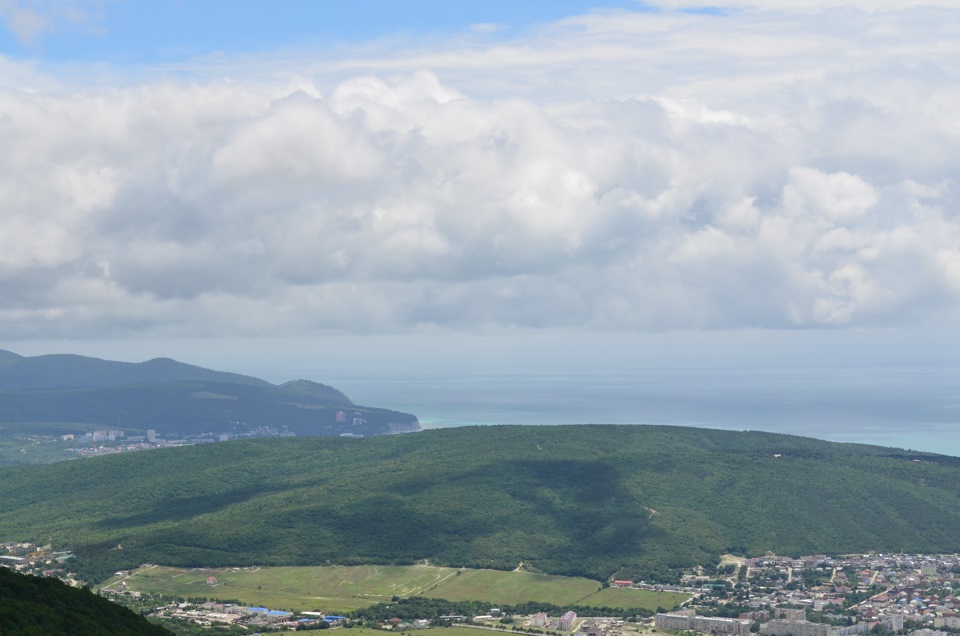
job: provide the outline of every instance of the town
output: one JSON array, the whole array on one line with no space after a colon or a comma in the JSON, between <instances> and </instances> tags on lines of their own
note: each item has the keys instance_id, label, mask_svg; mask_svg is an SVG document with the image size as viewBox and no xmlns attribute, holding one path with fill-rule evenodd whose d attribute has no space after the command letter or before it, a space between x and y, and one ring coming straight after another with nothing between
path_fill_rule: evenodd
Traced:
<instances>
[{"instance_id":1,"label":"town","mask_svg":"<svg viewBox=\"0 0 960 636\"><path fill-rule=\"evenodd\" d=\"M130 431L115 429L99 429L81 433L67 433L58 435L40 434L27 434L15 435L9 440L19 454L39 463L82 457L88 457L172 447L186 446L243 439L270 437L295 437L296 433L283 426L277 427L269 426L249 427L240 422L231 422L235 429L227 432L202 432L188 435L171 432L165 433L156 429L148 429L139 434L130 434ZM339 410L335 415L337 423L347 422L347 414ZM355 425L367 423L358 412L352 417ZM362 438L362 434L349 432L341 433L339 437ZM11 459L8 463L19 463Z\"/></svg>"},{"instance_id":2,"label":"town","mask_svg":"<svg viewBox=\"0 0 960 636\"><path fill-rule=\"evenodd\" d=\"M616 636L631 632L688 632L745 636L754 633L771 636L853 636L857 634L905 634L909 636L940 636L960 632L960 600L953 594L960 574L960 555L872 554L868 555L740 558L729 556L711 571L701 568L684 573L679 585L617 579L603 584L615 588L686 594L686 601L673 608L662 608L644 615L613 615L581 617L572 609L552 616L545 612L517 616L492 606L487 612L469 616L456 614L364 620L337 611L293 612L213 598L149 599L126 587L127 572L118 572L114 583L99 592L125 605L136 604L154 616L181 619L205 625L222 624L298 629L323 623L322 628L337 627L354 622L385 630L422 629L454 624L482 628L544 634L583 634L587 636ZM27 542L0 542L0 564L26 573L57 577L73 586L84 585L68 572L70 553ZM211 597L215 597L216 576L207 577Z\"/></svg>"},{"instance_id":3,"label":"town","mask_svg":"<svg viewBox=\"0 0 960 636\"><path fill-rule=\"evenodd\" d=\"M654 620L655 627L667 631L692 631L701 633L745 635L754 632L771 636L849 636L866 633L905 633L911 636L946 636L947 632L960 630L960 601L953 592L960 569L960 558L956 555L892 555L876 554L835 558L824 555L795 558L772 556L739 560L721 567L727 577L710 580L698 575L687 575L685 581L701 583L696 595L684 609L658 613Z\"/></svg>"}]
</instances>

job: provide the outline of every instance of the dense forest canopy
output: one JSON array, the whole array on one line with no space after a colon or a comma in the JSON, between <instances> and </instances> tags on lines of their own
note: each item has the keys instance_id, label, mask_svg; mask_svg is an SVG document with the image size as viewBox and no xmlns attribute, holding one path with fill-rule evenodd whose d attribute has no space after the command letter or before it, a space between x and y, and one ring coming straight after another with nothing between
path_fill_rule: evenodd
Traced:
<instances>
[{"instance_id":1,"label":"dense forest canopy","mask_svg":"<svg viewBox=\"0 0 960 636\"><path fill-rule=\"evenodd\" d=\"M7 468L0 471L0 537L50 542L74 550L90 579L104 578L119 568L147 562L184 566L285 565L431 562L436 564L513 569L520 563L532 570L605 579L612 575L637 579L665 576L668 569L716 562L720 554L807 553L869 551L954 552L960 549L960 467L956 458L774 434L656 426L500 426L459 428L367 439L315 438L261 439L135 453L41 466Z\"/></svg>"},{"instance_id":2,"label":"dense forest canopy","mask_svg":"<svg viewBox=\"0 0 960 636\"><path fill-rule=\"evenodd\" d=\"M50 634L109 634L113 636L161 636L171 634L166 629L151 623L141 616L104 598L97 596L87 588L74 589L56 579L19 574L0 566L0 632L6 636L46 636Z\"/></svg>"}]
</instances>

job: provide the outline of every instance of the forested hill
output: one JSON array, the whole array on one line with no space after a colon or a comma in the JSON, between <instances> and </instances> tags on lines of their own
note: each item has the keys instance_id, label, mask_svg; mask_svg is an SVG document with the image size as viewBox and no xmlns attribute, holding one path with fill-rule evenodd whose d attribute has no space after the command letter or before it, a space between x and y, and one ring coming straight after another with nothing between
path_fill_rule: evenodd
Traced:
<instances>
[{"instance_id":1,"label":"forested hill","mask_svg":"<svg viewBox=\"0 0 960 636\"><path fill-rule=\"evenodd\" d=\"M956 458L773 434L655 426L502 426L434 430L408 435L355 440L335 438L262 439L119 455L80 461L0 470L0 538L61 544L101 570L86 572L105 577L118 568L147 562L187 566L412 562L428 558L432 563L513 569L519 564L546 572L592 576L648 577L669 567L714 562L720 554L799 554L874 551L955 552L960 550L960 467Z\"/></svg>"},{"instance_id":2,"label":"forested hill","mask_svg":"<svg viewBox=\"0 0 960 636\"><path fill-rule=\"evenodd\" d=\"M127 609L94 594L88 589L73 589L54 578L45 578L20 574L0 566L0 632L5 636L47 636L51 634L108 634L112 636L170 636L170 632Z\"/></svg>"},{"instance_id":3,"label":"forested hill","mask_svg":"<svg viewBox=\"0 0 960 636\"><path fill-rule=\"evenodd\" d=\"M335 435L343 434L370 435L419 430L417 416L382 408L357 405L335 387L301 379L278 385L244 375L216 371L163 358L137 363L118 362L65 354L25 357L0 349L0 440L33 435L81 435L98 430L120 430L127 437L143 436L151 428L166 439L216 435L239 436L256 434Z\"/></svg>"}]
</instances>

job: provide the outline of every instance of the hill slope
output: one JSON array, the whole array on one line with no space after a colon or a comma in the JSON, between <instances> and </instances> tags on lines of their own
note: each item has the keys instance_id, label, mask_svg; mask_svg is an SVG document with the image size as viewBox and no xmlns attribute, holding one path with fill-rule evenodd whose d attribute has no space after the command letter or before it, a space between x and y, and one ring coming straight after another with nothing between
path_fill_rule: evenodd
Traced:
<instances>
[{"instance_id":1,"label":"hill slope","mask_svg":"<svg viewBox=\"0 0 960 636\"><path fill-rule=\"evenodd\" d=\"M94 594L87 589L73 589L56 579L18 574L4 567L0 567L0 631L6 636L42 636L52 634L89 634L150 636L170 635L169 631L148 621L131 611Z\"/></svg>"},{"instance_id":2,"label":"hill slope","mask_svg":"<svg viewBox=\"0 0 960 636\"><path fill-rule=\"evenodd\" d=\"M211 370L166 359L156 359L141 363L115 362L73 355L50 355L27 358L7 351L0 351L0 437L19 435L58 435L102 429L126 431L127 435L142 435L151 428L168 437L189 437L203 433L244 435L267 429L299 435L332 435L345 433L371 435L419 429L416 416L391 410L355 405L345 394L330 386L300 379L277 386L256 378Z\"/></svg>"},{"instance_id":3,"label":"hill slope","mask_svg":"<svg viewBox=\"0 0 960 636\"><path fill-rule=\"evenodd\" d=\"M0 471L0 537L51 542L72 548L103 577L123 565L145 562L189 566L265 565L386 562L408 563L427 558L433 563L513 569L520 562L546 572L604 578L612 574L647 577L667 567L714 562L720 553L841 553L857 551L956 552L960 547L960 467L956 458L779 435L654 426L514 426L434 430L411 435L352 440L332 438L254 440L129 454L43 466L10 468Z\"/></svg>"}]
</instances>

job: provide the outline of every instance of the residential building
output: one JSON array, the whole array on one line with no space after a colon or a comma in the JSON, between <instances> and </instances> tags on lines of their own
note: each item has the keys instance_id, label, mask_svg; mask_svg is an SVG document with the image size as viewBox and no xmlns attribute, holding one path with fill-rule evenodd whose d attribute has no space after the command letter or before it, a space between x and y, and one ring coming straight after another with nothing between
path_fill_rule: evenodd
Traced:
<instances>
[{"instance_id":1,"label":"residential building","mask_svg":"<svg viewBox=\"0 0 960 636\"><path fill-rule=\"evenodd\" d=\"M749 636L752 621L748 619L694 616L687 614L673 613L675 614L656 614L655 619L655 626L662 629L682 631L691 630L703 633L714 634L729 634L735 636Z\"/></svg>"},{"instance_id":2,"label":"residential building","mask_svg":"<svg viewBox=\"0 0 960 636\"><path fill-rule=\"evenodd\" d=\"M775 613L774 618L777 619L793 620L798 621L805 621L807 617L805 609L779 608L775 608Z\"/></svg>"},{"instance_id":3,"label":"residential building","mask_svg":"<svg viewBox=\"0 0 960 636\"><path fill-rule=\"evenodd\" d=\"M904 627L904 618L902 614L889 614L883 616L881 619L881 624L885 630L896 632L902 630ZM958 620L956 625L943 625L946 627L951 627L960 628L960 620Z\"/></svg>"},{"instance_id":4,"label":"residential building","mask_svg":"<svg viewBox=\"0 0 960 636\"><path fill-rule=\"evenodd\" d=\"M797 620L777 619L761 624L760 629L761 634L769 636L833 636L832 629L830 625L809 622L804 620Z\"/></svg>"}]
</instances>

